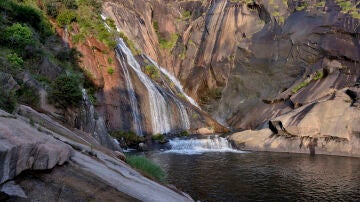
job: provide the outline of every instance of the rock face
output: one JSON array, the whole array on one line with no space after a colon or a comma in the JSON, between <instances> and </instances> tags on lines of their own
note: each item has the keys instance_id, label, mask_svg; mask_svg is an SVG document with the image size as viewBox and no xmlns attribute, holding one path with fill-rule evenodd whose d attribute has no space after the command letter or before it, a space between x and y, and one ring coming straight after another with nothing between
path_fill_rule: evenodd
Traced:
<instances>
[{"instance_id":1,"label":"rock face","mask_svg":"<svg viewBox=\"0 0 360 202\"><path fill-rule=\"evenodd\" d=\"M103 4L105 14L114 19L119 29L123 32L142 50L173 74L184 84L186 92L198 101L203 109L213 115L217 120L234 128L253 129L258 127L275 117L292 110L288 97L294 94L290 91L318 71L332 74L334 88L339 89L353 86L359 76L359 70L358 66L360 57L359 38L359 20L347 12L333 0L320 3L309 0L302 1L296 0L283 1L279 0L269 1L256 0L251 2L222 0L206 1L151 1L144 3L112 0ZM314 89L318 89L317 93L327 92L330 87L312 85ZM170 41L176 39L172 47L164 46L164 41ZM286 97L278 97L287 91ZM355 6L356 1L351 1L351 5ZM304 98L303 94L297 97ZM308 100L313 96L309 95Z\"/></svg>"},{"instance_id":2,"label":"rock face","mask_svg":"<svg viewBox=\"0 0 360 202\"><path fill-rule=\"evenodd\" d=\"M10 117L12 116L4 111L0 111L0 159L1 165L0 174L0 184L8 180L12 179L23 171L28 169L41 170L52 169L57 165L61 165L69 160L72 151L71 147L61 142L47 136L37 130L29 124L23 122Z\"/></svg>"},{"instance_id":3,"label":"rock face","mask_svg":"<svg viewBox=\"0 0 360 202\"><path fill-rule=\"evenodd\" d=\"M298 108L288 113L278 117L273 121L269 121L269 129L265 128L257 131L249 130L233 134L229 138L241 149L263 151L292 152L316 154L321 154L338 155L360 157L360 129L359 131L360 115L359 100L351 98L348 94L350 91L352 95L359 95L360 88L351 88L332 92L331 99L310 103Z\"/></svg>"},{"instance_id":4,"label":"rock face","mask_svg":"<svg viewBox=\"0 0 360 202\"><path fill-rule=\"evenodd\" d=\"M0 200L38 200L42 201L71 200L94 200L155 201L193 201L188 195L159 184L144 177L139 173L132 169L120 159L124 157L122 153L112 151L102 146L92 135L81 132L83 131L70 130L44 114L39 113L26 106L20 106L20 113L27 116L31 115L32 119L28 119L19 114L12 115L0 110Z\"/></svg>"}]
</instances>

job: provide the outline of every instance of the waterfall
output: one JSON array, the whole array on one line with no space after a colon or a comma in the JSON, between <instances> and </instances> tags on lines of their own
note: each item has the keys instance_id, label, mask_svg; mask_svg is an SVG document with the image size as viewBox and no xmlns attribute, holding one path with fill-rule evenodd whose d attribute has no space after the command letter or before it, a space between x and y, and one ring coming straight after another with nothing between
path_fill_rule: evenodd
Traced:
<instances>
[{"instance_id":1,"label":"waterfall","mask_svg":"<svg viewBox=\"0 0 360 202\"><path fill-rule=\"evenodd\" d=\"M122 53L116 49L116 56L122 68L124 74L127 91L130 101L131 110L134 122L133 120L134 127L133 125L134 130L135 128L135 133L138 135L142 136L143 134L140 116L137 99L135 93L132 83L130 75L125 63L124 64L125 59Z\"/></svg>"},{"instance_id":2,"label":"waterfall","mask_svg":"<svg viewBox=\"0 0 360 202\"><path fill-rule=\"evenodd\" d=\"M155 85L152 81L146 74L142 72L140 65L136 60L131 51L126 45L120 37L117 41L118 43L116 48L118 55L125 54L127 63L129 65L121 65L125 68L130 67L134 72L146 88L149 96L149 103L151 116L152 130L153 133L159 133L163 134L171 132L171 126L177 125L181 124L183 129L189 129L190 125L186 110L182 103L171 95ZM181 119L181 123L175 123L172 119L173 114L171 114L172 110L169 104L165 98L165 96L172 98L171 100L177 105ZM129 72L126 73L127 70L123 70L127 81L127 87L129 92L134 92L133 87L131 90L131 82ZM130 101L134 103L130 106L135 109L133 109L133 114L137 108L137 104L134 99ZM118 58L119 62L124 61L125 57L121 58ZM136 123L137 126L140 123Z\"/></svg>"},{"instance_id":3,"label":"waterfall","mask_svg":"<svg viewBox=\"0 0 360 202\"><path fill-rule=\"evenodd\" d=\"M171 147L171 149L165 152L175 153L186 154L201 154L205 152L227 152L244 153L244 151L237 150L233 148L229 141L225 138L224 138L217 135L213 136L210 136L204 139L182 139L176 138L168 141Z\"/></svg>"},{"instance_id":4,"label":"waterfall","mask_svg":"<svg viewBox=\"0 0 360 202\"><path fill-rule=\"evenodd\" d=\"M199 108L200 108L196 101L185 93L183 89L183 87L180 82L180 81L176 79L176 77L171 74L165 69L160 66L153 60L149 57L145 57L152 63L165 75L172 81L179 92L182 93L191 104Z\"/></svg>"}]
</instances>

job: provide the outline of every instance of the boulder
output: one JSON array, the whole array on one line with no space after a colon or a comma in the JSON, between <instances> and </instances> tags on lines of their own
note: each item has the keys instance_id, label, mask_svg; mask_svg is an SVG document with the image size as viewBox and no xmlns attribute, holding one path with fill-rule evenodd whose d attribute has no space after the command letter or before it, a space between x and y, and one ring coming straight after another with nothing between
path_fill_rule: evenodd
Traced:
<instances>
[{"instance_id":1,"label":"boulder","mask_svg":"<svg viewBox=\"0 0 360 202\"><path fill-rule=\"evenodd\" d=\"M27 123L13 118L7 113L0 110L0 184L13 178L25 170L44 170L51 169L57 165L61 165L68 161L72 152L72 148L68 145L49 136L36 129L31 123Z\"/></svg>"}]
</instances>

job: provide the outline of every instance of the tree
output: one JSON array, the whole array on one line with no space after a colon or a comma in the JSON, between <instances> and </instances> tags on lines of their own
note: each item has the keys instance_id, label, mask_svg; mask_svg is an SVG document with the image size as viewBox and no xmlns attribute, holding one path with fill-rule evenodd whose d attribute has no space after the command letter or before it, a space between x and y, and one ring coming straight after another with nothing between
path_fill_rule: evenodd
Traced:
<instances>
[{"instance_id":1,"label":"tree","mask_svg":"<svg viewBox=\"0 0 360 202\"><path fill-rule=\"evenodd\" d=\"M63 74L58 77L54 81L51 86L51 90L49 94L49 100L53 103L58 107L64 109L68 107L77 107L79 104L82 98L82 93L79 86L79 80L77 76Z\"/></svg>"},{"instance_id":2,"label":"tree","mask_svg":"<svg viewBox=\"0 0 360 202\"><path fill-rule=\"evenodd\" d=\"M34 44L33 34L31 30L28 26L24 25L21 25L20 23L16 23L6 28L5 29L3 35L3 40L7 43L18 48L24 48L25 46Z\"/></svg>"}]
</instances>

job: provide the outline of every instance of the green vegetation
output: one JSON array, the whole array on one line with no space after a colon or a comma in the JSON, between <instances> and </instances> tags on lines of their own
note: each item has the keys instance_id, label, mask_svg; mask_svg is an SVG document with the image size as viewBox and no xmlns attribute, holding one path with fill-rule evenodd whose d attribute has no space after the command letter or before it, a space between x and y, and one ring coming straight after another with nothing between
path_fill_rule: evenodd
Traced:
<instances>
[{"instance_id":1,"label":"green vegetation","mask_svg":"<svg viewBox=\"0 0 360 202\"><path fill-rule=\"evenodd\" d=\"M319 80L324 77L324 73L321 71L322 72L316 71L312 79L308 80L310 79L308 79L300 83L295 87L292 89L292 93L296 93L301 89L307 86L311 81L315 81Z\"/></svg>"},{"instance_id":2,"label":"green vegetation","mask_svg":"<svg viewBox=\"0 0 360 202\"><path fill-rule=\"evenodd\" d=\"M323 78L324 74L323 71L319 72L318 70L317 72L316 70L315 75L313 78L314 81L316 81L322 78Z\"/></svg>"},{"instance_id":3,"label":"green vegetation","mask_svg":"<svg viewBox=\"0 0 360 202\"><path fill-rule=\"evenodd\" d=\"M21 89L17 90L16 95L17 101L24 103L31 106L39 106L40 102L40 96L37 90L33 87L24 84L19 88Z\"/></svg>"},{"instance_id":4,"label":"green vegetation","mask_svg":"<svg viewBox=\"0 0 360 202\"><path fill-rule=\"evenodd\" d=\"M133 55L140 55L141 53L141 51L135 47L135 44L124 34L126 33L120 32L119 35L124 41L125 43L130 49Z\"/></svg>"},{"instance_id":5,"label":"green vegetation","mask_svg":"<svg viewBox=\"0 0 360 202\"><path fill-rule=\"evenodd\" d=\"M301 89L304 87L306 87L310 82L311 81L306 81L308 80L304 81L300 83L295 87L292 89L292 93L296 93Z\"/></svg>"},{"instance_id":6,"label":"green vegetation","mask_svg":"<svg viewBox=\"0 0 360 202\"><path fill-rule=\"evenodd\" d=\"M353 2L346 0L335 0L335 1L340 8L341 8L341 12L350 14L353 18L360 19L360 13L358 8L356 7L360 5L360 2L353 3Z\"/></svg>"},{"instance_id":7,"label":"green vegetation","mask_svg":"<svg viewBox=\"0 0 360 202\"><path fill-rule=\"evenodd\" d=\"M2 38L4 42L11 46L13 46L20 49L23 48L28 45L33 45L34 43L33 34L29 27L25 25L21 25L20 23L17 23L5 28Z\"/></svg>"},{"instance_id":8,"label":"green vegetation","mask_svg":"<svg viewBox=\"0 0 360 202\"><path fill-rule=\"evenodd\" d=\"M56 18L58 25L65 27L64 26L68 25L73 22L76 21L76 13L74 11L70 10L64 10L63 12L59 13L59 16L58 14Z\"/></svg>"},{"instance_id":9,"label":"green vegetation","mask_svg":"<svg viewBox=\"0 0 360 202\"><path fill-rule=\"evenodd\" d=\"M153 139L151 140L158 141L160 142L158 143L166 143L167 141L166 137L162 134L156 134L151 137Z\"/></svg>"},{"instance_id":10,"label":"green vegetation","mask_svg":"<svg viewBox=\"0 0 360 202\"><path fill-rule=\"evenodd\" d=\"M156 180L163 181L165 180L165 173L160 166L159 166L150 160L143 156L129 156L126 158L126 162L132 167L139 170L149 177Z\"/></svg>"},{"instance_id":11,"label":"green vegetation","mask_svg":"<svg viewBox=\"0 0 360 202\"><path fill-rule=\"evenodd\" d=\"M174 48L179 37L179 35L177 34L172 34L169 40L166 39L161 37L162 36L158 36L159 42L160 47L164 49L172 50Z\"/></svg>"},{"instance_id":12,"label":"green vegetation","mask_svg":"<svg viewBox=\"0 0 360 202\"><path fill-rule=\"evenodd\" d=\"M165 49L172 50L175 46L180 35L175 33L170 36L170 39L167 39L162 36L161 35L159 29L159 25L157 21L154 21L153 23L153 27L158 37L159 44L162 49Z\"/></svg>"},{"instance_id":13,"label":"green vegetation","mask_svg":"<svg viewBox=\"0 0 360 202\"><path fill-rule=\"evenodd\" d=\"M1 89L0 90L0 108L10 113L11 113L15 110L16 104L16 99L13 93L8 94L6 93Z\"/></svg>"},{"instance_id":14,"label":"green vegetation","mask_svg":"<svg viewBox=\"0 0 360 202\"><path fill-rule=\"evenodd\" d=\"M11 53L6 56L7 60L11 65L17 69L22 69L23 67L24 62L22 58L17 55L17 53Z\"/></svg>"},{"instance_id":15,"label":"green vegetation","mask_svg":"<svg viewBox=\"0 0 360 202\"><path fill-rule=\"evenodd\" d=\"M182 13L182 18L183 20L187 20L190 19L192 13L190 13L192 12L187 10Z\"/></svg>"},{"instance_id":16,"label":"green vegetation","mask_svg":"<svg viewBox=\"0 0 360 202\"><path fill-rule=\"evenodd\" d=\"M189 133L187 131L183 131L179 133L179 137L185 137L189 136Z\"/></svg>"},{"instance_id":17,"label":"green vegetation","mask_svg":"<svg viewBox=\"0 0 360 202\"><path fill-rule=\"evenodd\" d=\"M51 89L49 93L49 100L58 107L64 109L68 107L77 107L79 104L82 98L82 93L79 86L79 79L76 75L72 75L62 74L51 84Z\"/></svg>"},{"instance_id":18,"label":"green vegetation","mask_svg":"<svg viewBox=\"0 0 360 202\"><path fill-rule=\"evenodd\" d=\"M37 6L41 4L35 0L2 0L0 3L0 27L2 31L0 34L0 71L12 75L20 87L16 91L9 93L1 92L0 107L12 113L18 101L19 102L35 107L39 105L40 99L38 89L35 85L28 85L17 77L18 73L24 72L49 90L50 99L59 107L72 106L81 101L82 97L80 87L84 81L84 77L78 65L81 55L77 50L68 48L64 46L60 37L56 35L53 28L44 14ZM62 5L64 2L65 7L58 7L59 11L58 13L48 10L52 15L57 17L58 21L64 25L75 20L74 10L65 10L65 12L61 9L73 9L77 7L72 4L76 1L65 0L60 2L56 1L56 5ZM55 76L54 83L48 78L56 73L64 75L66 71L69 75L73 75L76 79L65 80L63 76ZM50 75L46 70L45 72L41 69L43 64L47 66L55 66L59 69L55 71ZM85 78L88 83L83 86L89 88L93 85ZM44 5L53 0L45 0ZM43 6L44 10L52 6ZM67 13L71 13L72 17L68 17Z\"/></svg>"},{"instance_id":19,"label":"green vegetation","mask_svg":"<svg viewBox=\"0 0 360 202\"><path fill-rule=\"evenodd\" d=\"M145 73L151 78L156 81L158 81L161 77L160 78L161 74L160 71L155 67L157 66L151 65L146 65L145 68Z\"/></svg>"},{"instance_id":20,"label":"green vegetation","mask_svg":"<svg viewBox=\"0 0 360 202\"><path fill-rule=\"evenodd\" d=\"M112 67L108 67L107 72L108 74L113 75L114 71L114 68Z\"/></svg>"},{"instance_id":21,"label":"green vegetation","mask_svg":"<svg viewBox=\"0 0 360 202\"><path fill-rule=\"evenodd\" d=\"M144 141L145 140L144 137L136 135L135 133L130 131L131 132L117 131L113 131L112 133L111 131L111 136L117 139L121 139L123 138L128 146L137 146L139 143Z\"/></svg>"}]
</instances>

